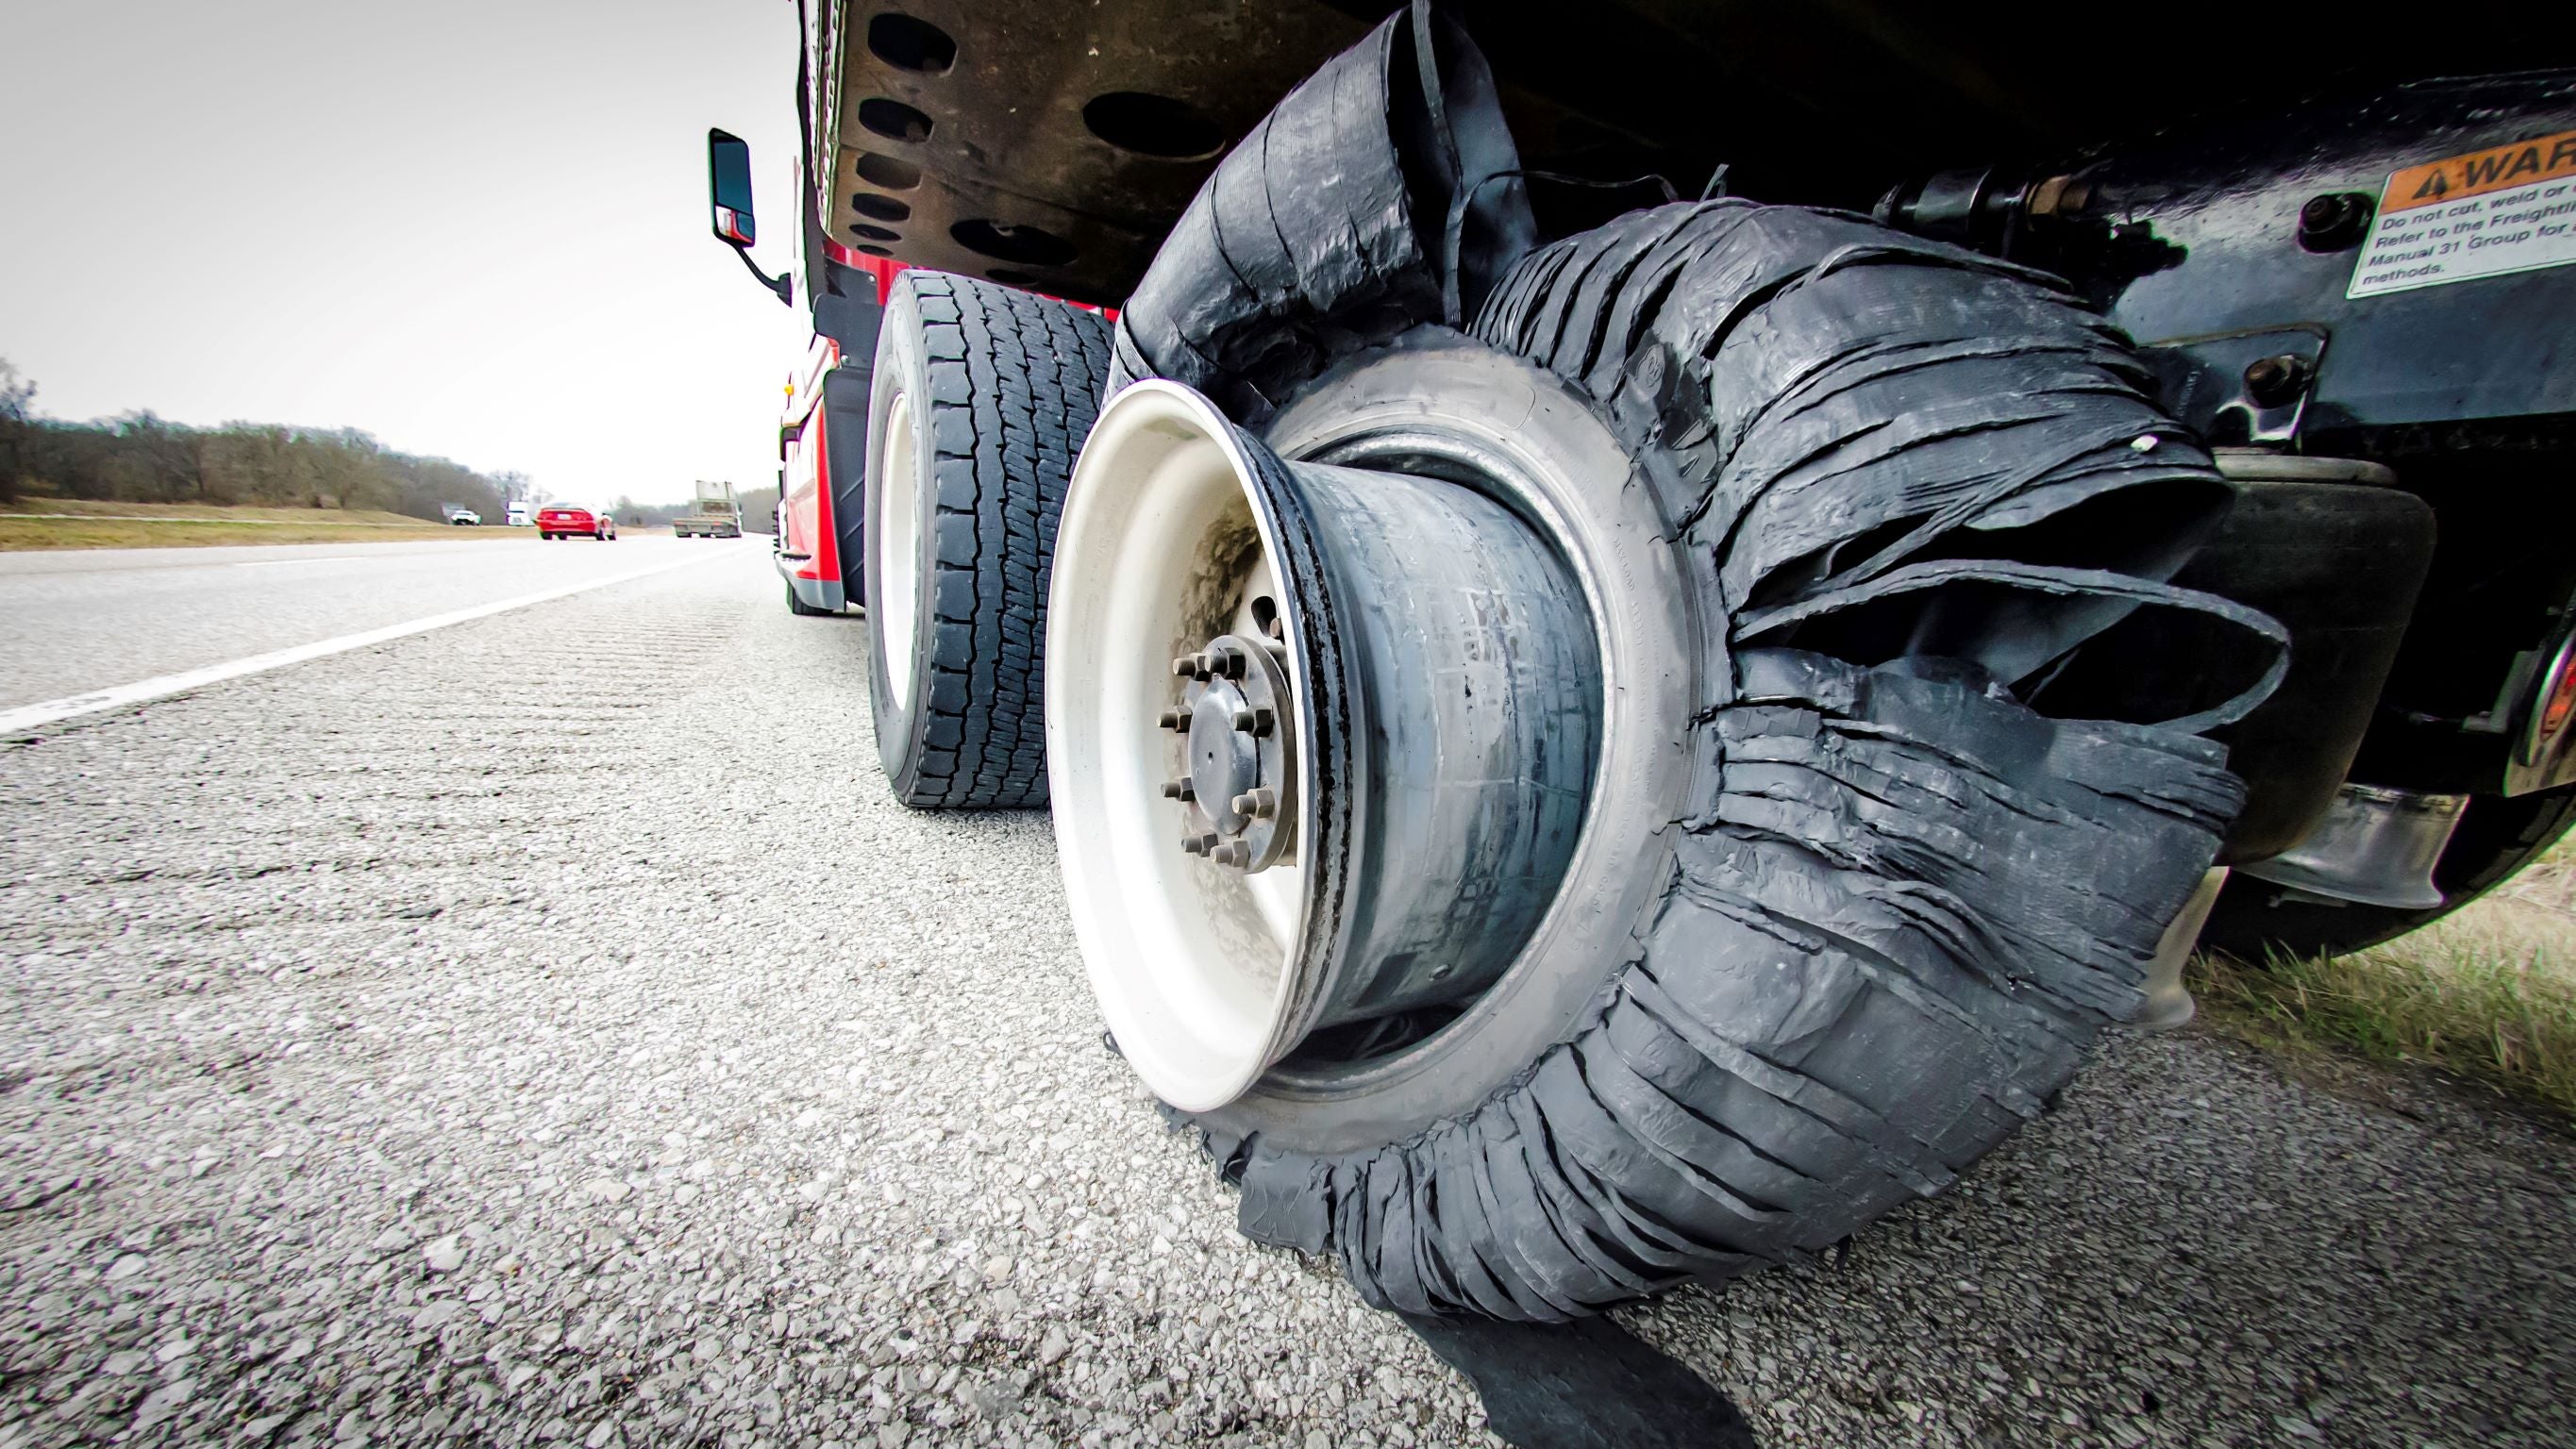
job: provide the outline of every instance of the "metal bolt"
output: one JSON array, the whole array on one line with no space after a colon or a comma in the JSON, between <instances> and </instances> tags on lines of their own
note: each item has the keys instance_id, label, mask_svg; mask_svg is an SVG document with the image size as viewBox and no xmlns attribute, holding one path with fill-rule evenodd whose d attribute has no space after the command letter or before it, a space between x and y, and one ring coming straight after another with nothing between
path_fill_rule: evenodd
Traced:
<instances>
[{"instance_id":1,"label":"metal bolt","mask_svg":"<svg viewBox=\"0 0 2576 1449\"><path fill-rule=\"evenodd\" d=\"M1251 851L1242 842L1228 841L1220 844L1211 852L1211 858L1221 864L1238 867L1248 865Z\"/></svg>"},{"instance_id":2,"label":"metal bolt","mask_svg":"<svg viewBox=\"0 0 2576 1449\"><path fill-rule=\"evenodd\" d=\"M2266 408L2282 406L2293 401L2306 389L2310 376L2310 364L2297 354L2279 354L2258 359L2246 368L2243 378L2247 394L2255 403Z\"/></svg>"},{"instance_id":3,"label":"metal bolt","mask_svg":"<svg viewBox=\"0 0 2576 1449\"><path fill-rule=\"evenodd\" d=\"M1195 656L1179 656L1172 660L1172 673L1177 677L1195 677L1197 672Z\"/></svg>"},{"instance_id":4,"label":"metal bolt","mask_svg":"<svg viewBox=\"0 0 2576 1449\"><path fill-rule=\"evenodd\" d=\"M1179 733L1187 733L1190 727L1190 717L1188 712L1179 708L1167 708L1158 715L1159 726L1164 729Z\"/></svg>"},{"instance_id":5,"label":"metal bolt","mask_svg":"<svg viewBox=\"0 0 2576 1449\"><path fill-rule=\"evenodd\" d=\"M1277 793L1268 787L1258 787L1251 791L1236 795L1230 802L1233 813L1259 818L1269 818L1277 812Z\"/></svg>"},{"instance_id":6,"label":"metal bolt","mask_svg":"<svg viewBox=\"0 0 2576 1449\"><path fill-rule=\"evenodd\" d=\"M1182 851L1189 854L1204 854L1207 849L1206 838L1194 834L1184 836L1180 843Z\"/></svg>"},{"instance_id":7,"label":"metal bolt","mask_svg":"<svg viewBox=\"0 0 2576 1449\"><path fill-rule=\"evenodd\" d=\"M1229 679L1240 680L1245 673L1246 662L1242 655L1231 647L1213 651L1210 656L1213 672Z\"/></svg>"},{"instance_id":8,"label":"metal bolt","mask_svg":"<svg viewBox=\"0 0 2576 1449\"><path fill-rule=\"evenodd\" d=\"M1195 787L1193 778L1184 776L1164 783L1161 788L1164 798L1186 801L1193 801L1195 797Z\"/></svg>"},{"instance_id":9,"label":"metal bolt","mask_svg":"<svg viewBox=\"0 0 2576 1449\"><path fill-rule=\"evenodd\" d=\"M1232 718L1233 730L1265 737L1271 732L1273 721L1271 712L1268 708L1236 709Z\"/></svg>"},{"instance_id":10,"label":"metal bolt","mask_svg":"<svg viewBox=\"0 0 2576 1449\"><path fill-rule=\"evenodd\" d=\"M2358 243L2366 232L2374 210L2372 199L2361 192L2325 193L2311 198L2301 208L2298 223L2298 242L2304 250L2320 253L2344 250Z\"/></svg>"}]
</instances>

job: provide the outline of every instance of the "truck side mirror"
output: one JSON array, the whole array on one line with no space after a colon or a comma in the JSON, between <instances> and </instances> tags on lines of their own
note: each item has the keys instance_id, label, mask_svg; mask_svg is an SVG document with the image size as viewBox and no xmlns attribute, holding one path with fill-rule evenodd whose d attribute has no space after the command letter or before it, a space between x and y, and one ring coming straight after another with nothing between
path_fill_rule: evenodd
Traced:
<instances>
[{"instance_id":1,"label":"truck side mirror","mask_svg":"<svg viewBox=\"0 0 2576 1449\"><path fill-rule=\"evenodd\" d=\"M750 247L756 240L750 149L746 142L722 130L711 128L708 134L710 193L714 234L721 240L737 247Z\"/></svg>"},{"instance_id":2,"label":"truck side mirror","mask_svg":"<svg viewBox=\"0 0 2576 1449\"><path fill-rule=\"evenodd\" d=\"M718 128L710 128L708 135L710 198L714 235L732 247L751 273L783 303L794 306L794 280L788 272L774 278L762 273L749 254L758 234L753 209L750 149L745 141Z\"/></svg>"}]
</instances>

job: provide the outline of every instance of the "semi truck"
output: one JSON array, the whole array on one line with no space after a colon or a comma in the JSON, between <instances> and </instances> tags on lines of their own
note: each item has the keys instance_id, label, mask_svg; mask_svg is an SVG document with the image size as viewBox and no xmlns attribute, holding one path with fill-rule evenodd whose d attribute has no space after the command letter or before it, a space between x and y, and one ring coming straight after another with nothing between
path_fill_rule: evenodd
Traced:
<instances>
[{"instance_id":1,"label":"semi truck","mask_svg":"<svg viewBox=\"0 0 2576 1449\"><path fill-rule=\"evenodd\" d=\"M674 535L678 537L738 538L742 536L742 511L731 482L700 481L695 484L695 496L692 510L675 518L673 522Z\"/></svg>"},{"instance_id":2,"label":"semi truck","mask_svg":"<svg viewBox=\"0 0 2576 1449\"><path fill-rule=\"evenodd\" d=\"M1115 1048L1236 1185L1248 1236L1333 1256L1366 1299L1405 1310L1556 1321L1828 1247L1959 1174L2057 1097L2106 1027L2187 1016L2184 958L2356 951L2454 911L2550 847L2576 811L2576 365L2576 79L2562 34L2481 0L2446 15L2449 34L2515 36L2511 54L2404 45L2325 6L2164 6L2098 46L2022 6L1591 6L814 1L806 10L794 275L775 284L816 322L803 415L836 433L781 537L797 604L865 605L880 763L912 807L1051 809L1070 919ZM752 259L749 158L720 132L709 152L717 233Z\"/></svg>"}]
</instances>

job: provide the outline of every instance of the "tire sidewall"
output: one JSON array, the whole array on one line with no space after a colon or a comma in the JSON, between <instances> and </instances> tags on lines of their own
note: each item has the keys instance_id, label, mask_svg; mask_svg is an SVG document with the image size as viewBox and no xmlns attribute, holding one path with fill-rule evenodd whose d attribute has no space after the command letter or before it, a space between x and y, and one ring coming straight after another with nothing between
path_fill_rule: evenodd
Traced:
<instances>
[{"instance_id":1,"label":"tire sidewall","mask_svg":"<svg viewBox=\"0 0 2576 1449\"><path fill-rule=\"evenodd\" d=\"M909 799L918 786L922 747L918 693L931 675L930 660L919 636L922 626L933 618L931 548L937 532L920 513L935 510L934 447L930 445L929 388L917 293L907 278L898 279L886 306L873 369L863 487L863 590L870 644L871 709L880 762L899 798ZM909 394L913 399L916 526L914 530L915 638L888 639L880 591L887 574L881 554L889 534L882 521L888 419L897 400ZM899 699L885 662L894 649L907 650L913 662L909 688Z\"/></svg>"},{"instance_id":2,"label":"tire sidewall","mask_svg":"<svg viewBox=\"0 0 2576 1449\"><path fill-rule=\"evenodd\" d=\"M1300 391L1265 429L1265 441L1291 460L1355 460L1370 443L1409 430L1463 430L1516 457L1538 496L1500 498L1546 536L1582 582L1596 627L1605 681L1602 752L1581 837L1556 900L1513 965L1460 1018L1416 1047L1325 1082L1275 1070L1241 1098L1201 1117L1209 1126L1307 1153L1341 1153L1406 1139L1445 1118L1463 1115L1528 1072L1548 1048L1577 1035L1618 973L1633 959L1673 871L1674 841L1692 773L1691 722L1700 631L1697 602L1653 496L1604 422L1564 383L1532 365L1442 328L1424 328L1337 366Z\"/></svg>"}]
</instances>

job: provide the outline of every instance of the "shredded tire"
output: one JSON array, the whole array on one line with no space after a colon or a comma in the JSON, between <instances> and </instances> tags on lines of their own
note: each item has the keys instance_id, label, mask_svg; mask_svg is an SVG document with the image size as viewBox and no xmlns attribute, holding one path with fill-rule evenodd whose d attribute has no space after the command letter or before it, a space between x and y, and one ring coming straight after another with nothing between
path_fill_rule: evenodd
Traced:
<instances>
[{"instance_id":1,"label":"shredded tire","mask_svg":"<svg viewBox=\"0 0 2576 1449\"><path fill-rule=\"evenodd\" d=\"M870 438L880 435L892 395L911 390L920 434L919 600L912 639L884 638L876 566L867 570L871 640L875 648L873 707L881 759L898 798L914 808L1032 808L1047 804L1043 693L1043 613L1057 525L1073 458L1096 416L1109 366L1108 327L1098 315L1055 300L964 277L914 270L901 275L889 300L874 382ZM911 699L897 699L883 660L890 649L913 650Z\"/></svg>"},{"instance_id":2,"label":"shredded tire","mask_svg":"<svg viewBox=\"0 0 2576 1449\"><path fill-rule=\"evenodd\" d=\"M1554 374L1587 401L1632 465L1587 486L1653 500L1697 629L1688 704L1668 726L1690 759L1622 877L1661 883L1611 951L1531 950L1467 1013L1339 1080L1315 1070L1182 1121L1241 1190L1240 1229L1258 1241L1334 1255L1367 1302L1395 1310L1554 1321L1831 1247L1908 1198L1939 1192L2065 1087L2101 1027L2135 1014L2158 939L2203 875L2244 792L2203 730L2243 717L2280 679L2287 636L2265 615L2166 583L2223 515L2229 494L2203 445L2159 410L2131 344L2049 277L1838 213L1729 200L1654 209L1528 252L1476 294L1472 337ZM1301 305L1282 286L1249 298L1228 230L1222 247L1179 233L1120 322L1120 371L1192 380L1249 428L1320 399L1390 335L1382 314L1311 343L1344 296L1402 303L1417 325L1440 322L1410 291L1349 285L1376 253L1458 262L1418 243L1297 255ZM2137 721L2054 717L2050 688L2131 633L2103 632L2147 609L2213 616L2256 636L2249 671ZM1364 47L1310 81L1401 73ZM1222 167L1199 203L1224 208L1230 182Z\"/></svg>"},{"instance_id":3,"label":"shredded tire","mask_svg":"<svg viewBox=\"0 0 2576 1449\"><path fill-rule=\"evenodd\" d=\"M2195 608L2281 642L2267 619L2163 584L2225 497L2205 450L2156 410L2126 341L2041 278L1832 214L1730 203L1649 211L1533 254L1498 286L1475 335L1552 370L1592 398L1660 498L1708 637L1690 742L1697 763L1661 898L1623 961L1560 964L1600 972L1600 989L1560 1042L1467 1112L1364 1151L1303 1151L1249 1110L1224 1110L1196 1124L1242 1189L1241 1226L1254 1239L1333 1253L1366 1298L1389 1308L1552 1321L1832 1246L1906 1198L1938 1192L2063 1089L2099 1028L2138 1010L2147 963L2243 799L2220 748L2193 731L2250 710L2278 670L2174 724L2049 719L2012 692L2136 607ZM1871 648L1885 631L1845 620L1896 605L1911 621L1946 620L1942 657ZM2095 531L2046 527L2090 505L2124 521L2116 546L2067 545Z\"/></svg>"}]
</instances>

